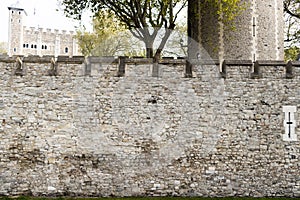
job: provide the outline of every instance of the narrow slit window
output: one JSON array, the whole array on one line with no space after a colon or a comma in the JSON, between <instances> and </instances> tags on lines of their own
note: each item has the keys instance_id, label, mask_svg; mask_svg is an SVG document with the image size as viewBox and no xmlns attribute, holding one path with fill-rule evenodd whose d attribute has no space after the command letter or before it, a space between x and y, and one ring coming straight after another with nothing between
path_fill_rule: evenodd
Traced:
<instances>
[{"instance_id":1,"label":"narrow slit window","mask_svg":"<svg viewBox=\"0 0 300 200\"><path fill-rule=\"evenodd\" d=\"M257 18L253 17L253 37L257 36L256 35L256 19Z\"/></svg>"},{"instance_id":2,"label":"narrow slit window","mask_svg":"<svg viewBox=\"0 0 300 200\"><path fill-rule=\"evenodd\" d=\"M284 126L285 128L285 134L283 136L283 141L297 141L296 128L297 127L295 118L295 114L297 110L296 106L283 106L283 111L285 114Z\"/></svg>"}]
</instances>

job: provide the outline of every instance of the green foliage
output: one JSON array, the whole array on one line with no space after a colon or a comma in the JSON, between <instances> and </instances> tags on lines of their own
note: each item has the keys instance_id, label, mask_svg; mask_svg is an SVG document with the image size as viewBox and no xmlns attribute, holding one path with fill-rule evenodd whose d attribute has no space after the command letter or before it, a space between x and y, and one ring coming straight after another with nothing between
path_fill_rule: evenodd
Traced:
<instances>
[{"instance_id":1,"label":"green foliage","mask_svg":"<svg viewBox=\"0 0 300 200\"><path fill-rule=\"evenodd\" d=\"M284 8L285 28L285 60L296 60L298 55L299 55L300 51L299 46L300 48L300 28L299 30L300 24L300 0L284 0Z\"/></svg>"},{"instance_id":2,"label":"green foliage","mask_svg":"<svg viewBox=\"0 0 300 200\"><path fill-rule=\"evenodd\" d=\"M0 54L7 54L7 43L4 42L0 42Z\"/></svg>"},{"instance_id":3,"label":"green foliage","mask_svg":"<svg viewBox=\"0 0 300 200\"><path fill-rule=\"evenodd\" d=\"M162 53L163 56L170 57L186 57L188 56L187 47L188 42L187 33L187 25L183 23L179 23L181 24L176 24L176 27L170 36L170 37L163 52Z\"/></svg>"},{"instance_id":4,"label":"green foliage","mask_svg":"<svg viewBox=\"0 0 300 200\"><path fill-rule=\"evenodd\" d=\"M100 15L104 11L108 11L116 17L131 33L135 37L142 41L146 48L147 57L159 58L172 32L176 26L176 21L180 12L185 8L188 3L191 8L196 1L188 0L89 0L83 1L75 0L61 0L63 5L65 6L64 10L67 16L77 19L81 19L82 14L85 9L91 10L96 15ZM212 5L216 8L215 11L221 21L227 24L233 21L234 18L240 13L242 6L242 0L204 0L201 2L206 2ZM87 35L87 45L92 46L93 45L91 41L95 41L97 38L92 38L95 36ZM159 40L160 42L154 54L153 44ZM161 33L162 28L165 31L161 38L157 36L162 34ZM82 50L85 55L91 54L91 52ZM105 26L107 24L100 23L98 27ZM100 35L101 34L97 34L99 38Z\"/></svg>"},{"instance_id":5,"label":"green foliage","mask_svg":"<svg viewBox=\"0 0 300 200\"><path fill-rule=\"evenodd\" d=\"M285 56L284 54L285 58L285 61L294 60L298 60L299 58L300 52L300 48L296 46L294 46L289 48L288 48L284 50Z\"/></svg>"},{"instance_id":6,"label":"green foliage","mask_svg":"<svg viewBox=\"0 0 300 200\"><path fill-rule=\"evenodd\" d=\"M84 1L62 0L62 3L65 7L65 12L67 16L70 16L76 19L81 19L82 12L86 9L90 9L95 14L99 13L102 10L108 10L115 15L118 20L123 23L126 27L135 37L144 42L147 52L147 57L153 57L154 54L153 49L153 45L158 33L162 28L166 30L174 30L175 26L175 22L180 12L187 4L187 0L90 0ZM165 31L164 37L160 38L160 44L157 49L155 57L159 57L170 35L170 31Z\"/></svg>"},{"instance_id":7,"label":"green foliage","mask_svg":"<svg viewBox=\"0 0 300 200\"><path fill-rule=\"evenodd\" d=\"M79 46L83 55L88 56L113 56L117 55L119 51L123 51L124 49L128 48L129 44L127 39L128 35L120 34L126 30L124 24L117 20L113 13L108 10L101 10L93 17L93 33L86 32L85 30L79 31L77 33L77 38Z\"/></svg>"},{"instance_id":8,"label":"green foliage","mask_svg":"<svg viewBox=\"0 0 300 200\"><path fill-rule=\"evenodd\" d=\"M300 35L300 28L299 30L300 22L300 0L284 0L284 14L286 27L285 30L286 35L285 36L285 47L288 48L294 45L298 45L299 47Z\"/></svg>"},{"instance_id":9,"label":"green foliage","mask_svg":"<svg viewBox=\"0 0 300 200\"><path fill-rule=\"evenodd\" d=\"M223 23L225 25L232 28L234 27L234 24L233 23L235 18L239 15L246 9L247 5L243 0L204 0L203 3L211 8L210 11L213 10L216 12L211 14L215 15L213 14L217 15L219 21Z\"/></svg>"},{"instance_id":10,"label":"green foliage","mask_svg":"<svg viewBox=\"0 0 300 200\"><path fill-rule=\"evenodd\" d=\"M125 25L116 18L114 14L108 10L101 10L93 17L93 32L91 33L87 32L84 30L77 32L77 38L79 46L83 55L86 56L139 56L143 56L146 54L142 51L140 51L142 45L135 41L130 32L127 30Z\"/></svg>"}]
</instances>

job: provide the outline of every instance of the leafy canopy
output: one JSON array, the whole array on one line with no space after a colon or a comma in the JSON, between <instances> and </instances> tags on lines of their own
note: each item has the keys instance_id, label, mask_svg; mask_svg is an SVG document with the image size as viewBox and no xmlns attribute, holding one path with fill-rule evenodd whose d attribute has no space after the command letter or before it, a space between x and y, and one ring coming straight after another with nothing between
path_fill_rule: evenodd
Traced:
<instances>
[{"instance_id":1,"label":"leafy canopy","mask_svg":"<svg viewBox=\"0 0 300 200\"><path fill-rule=\"evenodd\" d=\"M164 47L172 32L175 28L179 15L186 6L192 7L195 1L189 0L84 0L86 1L78 0L61 0L64 7L65 14L70 17L80 20L83 12L87 9L92 11L96 15L102 10L108 11L114 14L118 20L124 24L125 26L135 37L144 42L146 47L147 57L152 57L159 58ZM220 21L221 20L227 23L233 20L238 14L241 9L241 4L242 0L203 0L200 2L208 3L214 6ZM160 43L154 56L153 47L154 41L159 39ZM163 37L158 37L159 33L161 29L164 29L164 33Z\"/></svg>"},{"instance_id":2,"label":"leafy canopy","mask_svg":"<svg viewBox=\"0 0 300 200\"><path fill-rule=\"evenodd\" d=\"M63 5L65 5L65 12L67 15L76 19L81 19L82 13L85 9L89 9L95 14L102 10L110 10L121 22L125 24L126 28L129 29L134 36L144 42L147 50L147 57L153 57L153 43L157 36L160 29L163 28L166 30L163 38L161 38L161 42L156 52L156 56L160 56L162 50L170 34L169 30L173 30L175 27L175 22L178 17L178 15L187 4L187 0L89 0L85 1L75 0L63 0Z\"/></svg>"},{"instance_id":3,"label":"leafy canopy","mask_svg":"<svg viewBox=\"0 0 300 200\"><path fill-rule=\"evenodd\" d=\"M284 0L284 8L285 28L285 60L294 60L299 59L300 51L300 22L300 0Z\"/></svg>"},{"instance_id":4,"label":"leafy canopy","mask_svg":"<svg viewBox=\"0 0 300 200\"><path fill-rule=\"evenodd\" d=\"M113 13L108 10L100 10L93 18L93 33L86 32L84 29L77 32L76 38L77 38L79 46L83 55L88 56L111 56L116 55L123 54L130 48L130 44L128 32L125 31L126 29L123 23L118 20Z\"/></svg>"}]
</instances>

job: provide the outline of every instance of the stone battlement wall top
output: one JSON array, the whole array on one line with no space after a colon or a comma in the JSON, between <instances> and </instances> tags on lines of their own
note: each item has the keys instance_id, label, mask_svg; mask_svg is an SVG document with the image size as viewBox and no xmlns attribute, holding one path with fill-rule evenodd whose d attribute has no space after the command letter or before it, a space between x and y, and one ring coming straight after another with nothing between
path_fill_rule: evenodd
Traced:
<instances>
[{"instance_id":1,"label":"stone battlement wall top","mask_svg":"<svg viewBox=\"0 0 300 200\"><path fill-rule=\"evenodd\" d=\"M15 56L11 57L5 56L0 57L0 63L2 63L2 70L10 70L11 72L20 71L19 75L38 75L42 76L47 75L51 75L62 76L67 74L74 76L102 76L103 74L120 77L125 76L151 76L163 78L168 77L185 78L186 59L176 59L168 57L160 59L158 65L153 65L153 59L136 57L131 58L125 57L91 57L75 56L71 57L67 56L61 56L55 57L51 55L47 56L30 56L26 57L22 56ZM250 79L271 78L296 79L300 77L300 61L292 61L286 62L282 61L260 60L253 62L250 60L226 60L220 64L220 62L216 60L192 60L188 62L193 64L193 78L201 78L203 75L203 67L212 66L217 77L228 79ZM9 65L9 68L3 67Z\"/></svg>"},{"instance_id":2,"label":"stone battlement wall top","mask_svg":"<svg viewBox=\"0 0 300 200\"><path fill-rule=\"evenodd\" d=\"M64 30L53 29L47 28L42 28L30 27L24 26L24 31L33 33L38 32L52 34L70 35L75 35L75 32L74 31Z\"/></svg>"}]
</instances>

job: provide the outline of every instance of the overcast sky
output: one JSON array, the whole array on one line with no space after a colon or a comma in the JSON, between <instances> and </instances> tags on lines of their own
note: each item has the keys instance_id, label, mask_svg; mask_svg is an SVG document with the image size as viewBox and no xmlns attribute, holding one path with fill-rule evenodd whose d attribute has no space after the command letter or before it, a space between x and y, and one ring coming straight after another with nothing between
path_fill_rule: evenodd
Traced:
<instances>
[{"instance_id":1,"label":"overcast sky","mask_svg":"<svg viewBox=\"0 0 300 200\"><path fill-rule=\"evenodd\" d=\"M0 42L8 42L8 7L24 8L28 16L25 17L25 26L32 27L30 26L38 27L55 29L66 30L75 30L75 26L79 26L79 22L65 17L63 13L58 5L57 0L0 0L0 15L1 13L0 22ZM85 26L89 26L89 22L87 18L84 22Z\"/></svg>"}]
</instances>

